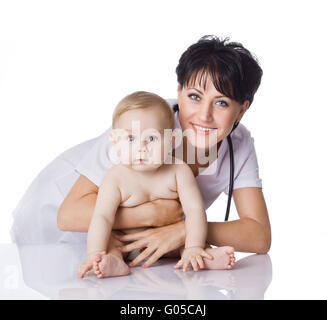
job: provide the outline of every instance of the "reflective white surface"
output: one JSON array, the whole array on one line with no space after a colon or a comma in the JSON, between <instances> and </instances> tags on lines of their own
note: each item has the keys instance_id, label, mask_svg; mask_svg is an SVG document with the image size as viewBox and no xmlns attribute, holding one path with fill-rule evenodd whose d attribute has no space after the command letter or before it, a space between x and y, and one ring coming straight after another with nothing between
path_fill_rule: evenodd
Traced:
<instances>
[{"instance_id":1,"label":"reflective white surface","mask_svg":"<svg viewBox=\"0 0 327 320\"><path fill-rule=\"evenodd\" d=\"M248 255L236 253L237 262L233 270L202 270L198 272L184 272L172 269L177 259L161 259L151 267L146 269L139 267L132 268L130 276L102 279L98 279L93 273L89 273L84 279L78 279L75 274L79 264L83 259L85 252L85 245L66 244L17 246L13 244L1 244L0 249L0 299L7 299L140 299L144 300L167 299L221 299L225 300L234 299L263 299L272 279L272 265L269 255Z\"/></svg>"}]
</instances>

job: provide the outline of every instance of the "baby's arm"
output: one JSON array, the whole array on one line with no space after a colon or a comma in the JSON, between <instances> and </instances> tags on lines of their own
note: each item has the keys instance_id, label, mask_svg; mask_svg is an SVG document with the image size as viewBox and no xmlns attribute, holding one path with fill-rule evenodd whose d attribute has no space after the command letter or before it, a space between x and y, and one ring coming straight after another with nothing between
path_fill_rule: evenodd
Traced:
<instances>
[{"instance_id":1,"label":"baby's arm","mask_svg":"<svg viewBox=\"0 0 327 320\"><path fill-rule=\"evenodd\" d=\"M183 265L183 270L186 270L191 261L194 270L196 265L203 265L198 262L199 258L203 257L212 258L204 250L206 242L207 232L207 223L205 209L201 193L198 187L196 180L190 167L186 163L176 164L176 179L178 195L185 215L186 216L185 223L186 234L185 247L182 258L176 266L177 268Z\"/></svg>"},{"instance_id":2,"label":"baby's arm","mask_svg":"<svg viewBox=\"0 0 327 320\"><path fill-rule=\"evenodd\" d=\"M108 244L114 221L116 212L121 202L121 195L118 183L118 179L113 169L111 169L104 178L100 187L98 193L93 216L88 230L87 243L87 256L84 262L80 267L78 273L79 277L83 277L85 273L92 268L93 260L93 256L98 252L103 252L107 251Z\"/></svg>"}]
</instances>

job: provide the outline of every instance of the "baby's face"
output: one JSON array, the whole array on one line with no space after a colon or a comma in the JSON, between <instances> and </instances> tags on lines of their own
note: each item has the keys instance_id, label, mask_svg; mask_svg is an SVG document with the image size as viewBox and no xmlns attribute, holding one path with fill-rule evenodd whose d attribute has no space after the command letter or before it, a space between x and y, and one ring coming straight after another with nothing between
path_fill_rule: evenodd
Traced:
<instances>
[{"instance_id":1,"label":"baby's face","mask_svg":"<svg viewBox=\"0 0 327 320\"><path fill-rule=\"evenodd\" d=\"M113 142L116 153L119 158L121 164L128 166L137 171L150 171L159 168L165 161L169 155L168 153L172 150L172 130L167 130L168 121L166 120L164 112L159 108L155 106L153 107L130 110L124 113L117 118L116 128L111 131L110 136Z\"/></svg>"}]
</instances>

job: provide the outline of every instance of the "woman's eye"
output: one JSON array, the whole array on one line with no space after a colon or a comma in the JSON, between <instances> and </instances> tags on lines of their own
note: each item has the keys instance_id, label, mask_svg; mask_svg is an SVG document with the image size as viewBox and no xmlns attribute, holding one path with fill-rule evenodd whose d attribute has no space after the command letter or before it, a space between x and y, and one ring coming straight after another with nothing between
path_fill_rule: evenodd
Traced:
<instances>
[{"instance_id":1,"label":"woman's eye","mask_svg":"<svg viewBox=\"0 0 327 320\"><path fill-rule=\"evenodd\" d=\"M216 105L224 107L227 107L228 106L227 102L223 101L224 100L220 100L216 102Z\"/></svg>"},{"instance_id":2,"label":"woman's eye","mask_svg":"<svg viewBox=\"0 0 327 320\"><path fill-rule=\"evenodd\" d=\"M200 97L198 95L194 94L190 94L189 97L191 100L198 101L200 100Z\"/></svg>"},{"instance_id":3,"label":"woman's eye","mask_svg":"<svg viewBox=\"0 0 327 320\"><path fill-rule=\"evenodd\" d=\"M132 136L128 136L127 139L130 143L131 142L135 140L136 139Z\"/></svg>"}]
</instances>

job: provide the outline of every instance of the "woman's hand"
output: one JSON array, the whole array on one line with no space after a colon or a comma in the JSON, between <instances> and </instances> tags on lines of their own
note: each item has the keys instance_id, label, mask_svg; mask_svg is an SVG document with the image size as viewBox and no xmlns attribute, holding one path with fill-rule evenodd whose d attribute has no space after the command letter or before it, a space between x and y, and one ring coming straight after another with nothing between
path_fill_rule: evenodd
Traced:
<instances>
[{"instance_id":1,"label":"woman's hand","mask_svg":"<svg viewBox=\"0 0 327 320\"><path fill-rule=\"evenodd\" d=\"M154 211L151 218L153 227L160 227L178 222L182 220L183 214L183 210L180 201L175 199L159 199L152 201L153 206L154 204Z\"/></svg>"},{"instance_id":2,"label":"woman's hand","mask_svg":"<svg viewBox=\"0 0 327 320\"><path fill-rule=\"evenodd\" d=\"M129 265L132 267L149 257L149 259L141 266L148 267L158 260L160 257L169 252L179 248L185 244L185 232L184 221L179 221L181 222L162 227L148 229L144 231L126 235L114 235L114 237L123 242L135 241L120 248L121 252L129 252L135 249L143 250Z\"/></svg>"},{"instance_id":3,"label":"woman's hand","mask_svg":"<svg viewBox=\"0 0 327 320\"><path fill-rule=\"evenodd\" d=\"M176 267L173 268L178 269L183 266L183 271L186 272L189 265L190 263L193 268L194 271L198 271L200 269L198 268L203 269L204 267L203 257L207 258L211 260L214 258L206 252L203 248L199 247L192 247L188 248L185 248L181 258L175 266Z\"/></svg>"}]
</instances>

